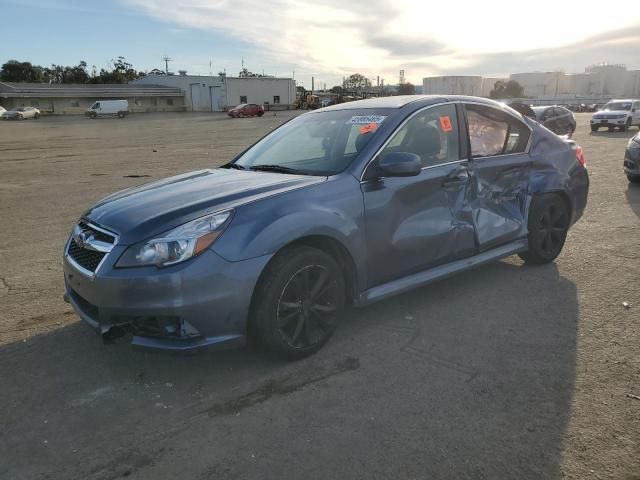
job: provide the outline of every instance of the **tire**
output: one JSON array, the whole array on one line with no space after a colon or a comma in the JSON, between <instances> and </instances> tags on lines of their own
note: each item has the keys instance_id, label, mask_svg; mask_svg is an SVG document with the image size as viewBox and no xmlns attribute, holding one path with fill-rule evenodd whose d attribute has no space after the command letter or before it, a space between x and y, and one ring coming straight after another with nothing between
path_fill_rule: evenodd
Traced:
<instances>
[{"instance_id":1,"label":"tire","mask_svg":"<svg viewBox=\"0 0 640 480\"><path fill-rule=\"evenodd\" d=\"M264 112L260 112L256 115L259 117L262 117L264 114Z\"/></svg>"},{"instance_id":2,"label":"tire","mask_svg":"<svg viewBox=\"0 0 640 480\"><path fill-rule=\"evenodd\" d=\"M97 117L97 113L95 112L91 112L90 118L92 119L96 119Z\"/></svg>"},{"instance_id":3,"label":"tire","mask_svg":"<svg viewBox=\"0 0 640 480\"><path fill-rule=\"evenodd\" d=\"M640 183L640 175L627 175L628 181L631 183Z\"/></svg>"},{"instance_id":4,"label":"tire","mask_svg":"<svg viewBox=\"0 0 640 480\"><path fill-rule=\"evenodd\" d=\"M619 127L621 132L624 132L630 128L632 124L631 119L632 118L628 118L625 125Z\"/></svg>"},{"instance_id":5,"label":"tire","mask_svg":"<svg viewBox=\"0 0 640 480\"><path fill-rule=\"evenodd\" d=\"M277 355L289 359L299 359L315 353L329 340L339 321L345 305L345 281L340 267L332 257L320 250L305 246L286 249L276 255L264 272L255 290L249 321L249 331L252 338Z\"/></svg>"},{"instance_id":6,"label":"tire","mask_svg":"<svg viewBox=\"0 0 640 480\"><path fill-rule=\"evenodd\" d=\"M552 262L560 253L564 245L570 222L569 210L563 198L556 194L546 194L533 197L529 211L528 222L528 250L518 255L527 263L544 264Z\"/></svg>"},{"instance_id":7,"label":"tire","mask_svg":"<svg viewBox=\"0 0 640 480\"><path fill-rule=\"evenodd\" d=\"M591 127L591 131L593 132L597 132L599 128L597 125L592 125Z\"/></svg>"},{"instance_id":8,"label":"tire","mask_svg":"<svg viewBox=\"0 0 640 480\"><path fill-rule=\"evenodd\" d=\"M125 118L125 113L123 112L119 112L118 111L117 116L122 119Z\"/></svg>"},{"instance_id":9,"label":"tire","mask_svg":"<svg viewBox=\"0 0 640 480\"><path fill-rule=\"evenodd\" d=\"M37 112L34 116L34 119L37 120L40 118L40 114L38 113Z\"/></svg>"}]
</instances>

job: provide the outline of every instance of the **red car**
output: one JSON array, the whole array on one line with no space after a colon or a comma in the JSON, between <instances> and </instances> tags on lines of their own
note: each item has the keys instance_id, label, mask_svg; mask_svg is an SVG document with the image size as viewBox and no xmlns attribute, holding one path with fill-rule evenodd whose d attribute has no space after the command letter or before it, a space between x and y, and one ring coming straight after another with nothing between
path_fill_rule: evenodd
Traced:
<instances>
[{"instance_id":1,"label":"red car","mask_svg":"<svg viewBox=\"0 0 640 480\"><path fill-rule=\"evenodd\" d=\"M258 116L260 117L264 114L264 110L263 106L255 104L241 104L228 111L228 116L233 118Z\"/></svg>"}]
</instances>

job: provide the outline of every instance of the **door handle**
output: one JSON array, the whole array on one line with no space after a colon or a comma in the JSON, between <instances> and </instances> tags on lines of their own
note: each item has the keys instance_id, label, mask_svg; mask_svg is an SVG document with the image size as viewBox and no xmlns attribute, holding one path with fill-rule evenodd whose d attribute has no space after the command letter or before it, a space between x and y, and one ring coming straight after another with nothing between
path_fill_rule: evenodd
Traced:
<instances>
[{"instance_id":1,"label":"door handle","mask_svg":"<svg viewBox=\"0 0 640 480\"><path fill-rule=\"evenodd\" d=\"M467 183L468 179L468 173L465 169L464 171L460 171L453 174L444 179L442 183L442 187L450 187L459 186Z\"/></svg>"}]
</instances>

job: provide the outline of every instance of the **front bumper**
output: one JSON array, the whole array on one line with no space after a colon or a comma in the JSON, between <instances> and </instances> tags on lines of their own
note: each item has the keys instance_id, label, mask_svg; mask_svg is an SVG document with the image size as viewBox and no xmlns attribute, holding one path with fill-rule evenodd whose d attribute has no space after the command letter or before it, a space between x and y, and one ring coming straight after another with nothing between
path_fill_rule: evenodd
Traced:
<instances>
[{"instance_id":1,"label":"front bumper","mask_svg":"<svg viewBox=\"0 0 640 480\"><path fill-rule=\"evenodd\" d=\"M244 343L251 298L257 279L271 256L265 256L239 262L229 262L210 250L184 263L164 268L148 267L117 269L112 266L120 256L125 247L117 245L92 277L78 270L65 255L64 262L65 299L71 304L78 315L107 340L124 331L133 332L132 344L139 346L175 350L185 350L209 345L232 346Z\"/></svg>"},{"instance_id":2,"label":"front bumper","mask_svg":"<svg viewBox=\"0 0 640 480\"><path fill-rule=\"evenodd\" d=\"M590 122L592 126L600 126L604 127L613 126L624 126L627 120L623 117L624 118L608 119L594 119L592 118Z\"/></svg>"},{"instance_id":3,"label":"front bumper","mask_svg":"<svg viewBox=\"0 0 640 480\"><path fill-rule=\"evenodd\" d=\"M635 176L640 176L640 142L635 142L631 141L626 149L623 164L623 170L626 175Z\"/></svg>"}]
</instances>

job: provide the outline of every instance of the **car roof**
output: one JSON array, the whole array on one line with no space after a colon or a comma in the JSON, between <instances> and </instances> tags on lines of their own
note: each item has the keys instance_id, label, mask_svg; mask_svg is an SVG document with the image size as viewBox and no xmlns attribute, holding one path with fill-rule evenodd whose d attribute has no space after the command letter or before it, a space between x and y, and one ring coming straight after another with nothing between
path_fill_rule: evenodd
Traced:
<instances>
[{"instance_id":1,"label":"car roof","mask_svg":"<svg viewBox=\"0 0 640 480\"><path fill-rule=\"evenodd\" d=\"M366 109L394 108L398 109L410 104L418 104L415 106L423 106L450 101L462 101L485 104L489 106L504 108L504 105L492 100L480 97L457 95L405 95L401 96L395 96L374 98L343 103L327 107L321 109L322 111L343 110Z\"/></svg>"}]
</instances>

